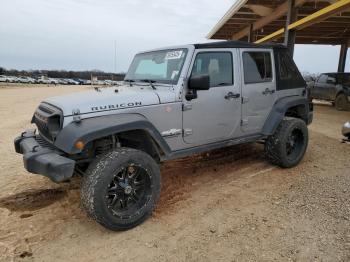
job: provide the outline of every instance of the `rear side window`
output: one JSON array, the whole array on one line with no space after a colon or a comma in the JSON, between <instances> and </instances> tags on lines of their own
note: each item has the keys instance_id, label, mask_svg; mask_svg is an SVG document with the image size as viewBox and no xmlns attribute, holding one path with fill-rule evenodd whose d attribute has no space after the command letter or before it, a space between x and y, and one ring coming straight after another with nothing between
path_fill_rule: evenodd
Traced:
<instances>
[{"instance_id":1,"label":"rear side window","mask_svg":"<svg viewBox=\"0 0 350 262\"><path fill-rule=\"evenodd\" d=\"M350 75L343 75L342 80L342 84L346 85L350 85Z\"/></svg>"},{"instance_id":2,"label":"rear side window","mask_svg":"<svg viewBox=\"0 0 350 262\"><path fill-rule=\"evenodd\" d=\"M244 52L243 55L244 78L245 83L248 84L255 83L268 82L272 81L272 70L271 53L269 52Z\"/></svg>"},{"instance_id":3,"label":"rear side window","mask_svg":"<svg viewBox=\"0 0 350 262\"><path fill-rule=\"evenodd\" d=\"M279 76L281 80L292 80L298 77L299 75L297 70L293 62L290 57L285 53L280 53L278 57L279 61L278 66L279 64Z\"/></svg>"},{"instance_id":4,"label":"rear side window","mask_svg":"<svg viewBox=\"0 0 350 262\"><path fill-rule=\"evenodd\" d=\"M275 62L276 80L276 90L283 90L299 88L306 88L306 83L299 71L296 65L286 49L284 48L275 48L274 51Z\"/></svg>"},{"instance_id":5,"label":"rear side window","mask_svg":"<svg viewBox=\"0 0 350 262\"><path fill-rule=\"evenodd\" d=\"M233 85L233 67L232 54L229 52L205 52L201 53L198 53L195 60L192 71L191 75L199 75L208 74L210 78L210 87L225 86Z\"/></svg>"}]
</instances>

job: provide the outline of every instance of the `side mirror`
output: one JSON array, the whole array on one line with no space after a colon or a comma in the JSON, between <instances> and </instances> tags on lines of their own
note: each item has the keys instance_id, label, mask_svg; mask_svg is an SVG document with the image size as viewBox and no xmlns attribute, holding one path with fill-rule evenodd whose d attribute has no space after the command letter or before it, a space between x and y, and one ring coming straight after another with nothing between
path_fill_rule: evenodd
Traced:
<instances>
[{"instance_id":1,"label":"side mirror","mask_svg":"<svg viewBox=\"0 0 350 262\"><path fill-rule=\"evenodd\" d=\"M208 74L202 74L204 75L199 75L191 76L188 83L188 88L194 90L209 90L210 86L210 78Z\"/></svg>"}]
</instances>

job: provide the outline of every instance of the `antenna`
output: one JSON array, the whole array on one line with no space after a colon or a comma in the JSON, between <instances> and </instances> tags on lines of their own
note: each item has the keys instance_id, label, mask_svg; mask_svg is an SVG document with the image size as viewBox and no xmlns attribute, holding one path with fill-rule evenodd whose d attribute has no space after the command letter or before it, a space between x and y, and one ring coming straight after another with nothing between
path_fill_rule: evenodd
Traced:
<instances>
[{"instance_id":1,"label":"antenna","mask_svg":"<svg viewBox=\"0 0 350 262\"><path fill-rule=\"evenodd\" d=\"M116 40L114 40L114 72L117 73L117 66L116 61L117 57L116 59L117 56L117 53Z\"/></svg>"}]
</instances>

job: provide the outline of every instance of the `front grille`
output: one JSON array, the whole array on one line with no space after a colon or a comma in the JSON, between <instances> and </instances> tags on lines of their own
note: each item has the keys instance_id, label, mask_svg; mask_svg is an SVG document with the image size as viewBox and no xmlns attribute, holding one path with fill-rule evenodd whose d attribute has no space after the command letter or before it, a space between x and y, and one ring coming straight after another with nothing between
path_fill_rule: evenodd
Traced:
<instances>
[{"instance_id":1,"label":"front grille","mask_svg":"<svg viewBox=\"0 0 350 262\"><path fill-rule=\"evenodd\" d=\"M39 106L34 114L32 121L37 127L38 130L41 135L48 140L53 142L56 136L60 130L61 129L62 113L59 109L48 104L43 103L39 105Z\"/></svg>"},{"instance_id":2,"label":"front grille","mask_svg":"<svg viewBox=\"0 0 350 262\"><path fill-rule=\"evenodd\" d=\"M41 135L36 135L35 139L41 147L47 148L52 150L56 150L56 147L52 145L54 144L50 143L44 139Z\"/></svg>"},{"instance_id":3,"label":"front grille","mask_svg":"<svg viewBox=\"0 0 350 262\"><path fill-rule=\"evenodd\" d=\"M40 104L39 107L40 110L48 114L50 114L54 113L54 111L46 106L42 104Z\"/></svg>"},{"instance_id":4,"label":"front grille","mask_svg":"<svg viewBox=\"0 0 350 262\"><path fill-rule=\"evenodd\" d=\"M42 121L38 118L34 116L33 121L36 125L38 129L39 133L49 140L52 141L53 141L53 138L49 131L48 124Z\"/></svg>"}]
</instances>

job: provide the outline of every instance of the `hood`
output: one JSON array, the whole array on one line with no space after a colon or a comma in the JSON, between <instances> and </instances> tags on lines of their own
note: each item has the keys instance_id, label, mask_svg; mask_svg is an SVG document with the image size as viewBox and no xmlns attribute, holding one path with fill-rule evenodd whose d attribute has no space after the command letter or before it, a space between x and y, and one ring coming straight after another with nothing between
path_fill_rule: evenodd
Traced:
<instances>
[{"instance_id":1,"label":"hood","mask_svg":"<svg viewBox=\"0 0 350 262\"><path fill-rule=\"evenodd\" d=\"M118 86L107 88L100 88L96 90L92 90L70 94L69 95L59 96L46 99L43 101L59 108L63 111L64 116L68 116L73 114L73 112L78 110L82 114L97 112L101 111L114 110L137 107L173 102L175 101L175 93L172 87L156 87L160 90L154 90L148 86L139 86L133 85L132 87L123 85L125 86Z\"/></svg>"}]
</instances>

